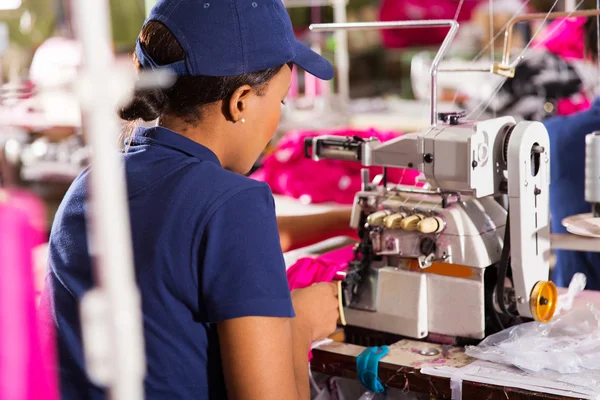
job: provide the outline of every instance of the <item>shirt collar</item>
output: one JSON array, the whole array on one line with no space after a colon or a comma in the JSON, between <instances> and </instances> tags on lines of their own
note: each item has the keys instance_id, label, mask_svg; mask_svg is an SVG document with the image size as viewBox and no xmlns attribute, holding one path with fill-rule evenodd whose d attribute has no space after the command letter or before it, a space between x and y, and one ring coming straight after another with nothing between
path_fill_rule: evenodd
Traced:
<instances>
[{"instance_id":1,"label":"shirt collar","mask_svg":"<svg viewBox=\"0 0 600 400\"><path fill-rule=\"evenodd\" d=\"M151 141L163 146L168 147L204 161L212 162L220 166L220 162L215 153L206 147L186 137L166 128L157 126L149 128L141 127L137 127L133 133L133 141L137 144L145 144Z\"/></svg>"}]
</instances>

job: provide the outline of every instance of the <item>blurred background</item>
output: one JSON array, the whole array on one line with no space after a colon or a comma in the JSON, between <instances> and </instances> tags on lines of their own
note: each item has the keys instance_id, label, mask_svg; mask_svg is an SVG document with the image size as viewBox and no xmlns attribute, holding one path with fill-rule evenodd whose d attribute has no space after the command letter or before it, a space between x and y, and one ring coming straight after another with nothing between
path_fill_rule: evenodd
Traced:
<instances>
[{"instance_id":1,"label":"blurred background","mask_svg":"<svg viewBox=\"0 0 600 400\"><path fill-rule=\"evenodd\" d=\"M510 48L511 60L522 57L511 78L490 73L494 64L503 58L505 30L515 16L537 12L596 9L596 0L284 0L298 37L330 60L337 70L333 82L322 82L301 71L293 70L291 87L276 135L251 173L251 177L269 184L276 198L277 212L282 215L312 213L327 209L328 205L351 204L360 186L360 164L327 160L316 164L304 156L304 138L325 134L344 136L375 137L383 141L430 127L431 64L448 32L448 28L371 31L350 31L346 34L318 33L308 30L313 23L448 19L460 22L460 28L444 57L438 76L438 111L451 112L464 111L468 119L479 120L508 115L520 120L542 121L557 115L570 115L589 108L598 92L598 65L591 61L584 47L586 18L536 19L515 24ZM47 243L55 213L70 184L88 164L90 151L82 125L82 117L77 94L77 73L81 65L81 53L71 21L71 0L0 0L0 210L6 221L18 214L23 216L17 235L0 221L0 253L23 243L24 264L28 263L33 248L35 291L38 296L42 288L47 264ZM155 0L110 0L113 42L118 62L133 69L132 54L138 33ZM401 171L394 175L394 183L420 184L418 171ZM118 142L132 127L124 122L119 132L105 132ZM6 288L18 280L3 276ZM5 301L5 311L15 307ZM0 267L11 263L0 258ZM17 268L4 268L20 274Z\"/></svg>"},{"instance_id":2,"label":"blurred background","mask_svg":"<svg viewBox=\"0 0 600 400\"><path fill-rule=\"evenodd\" d=\"M541 20L516 24L512 45L513 55L524 54L524 62L512 80L481 71L490 68L493 61L501 59L505 27L513 17L524 13L596 8L593 0L284 0L298 36L331 60L338 69L336 79L331 83L318 82L300 71L295 71L293 84L277 135L265 153L266 158L279 146L290 146L305 136L325 131L375 136L388 133L399 134L425 128L429 125L430 64L447 32L447 28L374 31L350 31L346 37L308 31L311 23L437 19L456 19L460 24L459 32L445 58L444 68L466 69L479 68L479 72L439 72L439 111L466 111L471 119L482 119L497 115L510 115L519 118L541 120L557 114L566 115L588 107L597 87L597 69L584 55L581 19ZM80 62L80 53L70 20L71 0L0 0L0 185L15 191L23 190L44 204L44 223L40 225L41 237L47 237L55 211L70 183L87 164L89 150L81 130L81 115L72 84ZM114 49L120 62L130 63L135 41L147 13L156 0L110 0ZM337 193L312 193L290 161L270 158L271 164L289 162L289 172L279 164L272 168L259 159L253 175L269 183L275 193L308 204L343 201ZM352 199L354 186L343 182L355 182L347 176L357 171L339 171L330 165L327 173L347 199ZM557 73L550 85L531 79L549 69L573 72L566 75ZM338 67L344 58L350 66L347 71ZM349 94L344 93L344 82L349 82ZM284 173L288 185L280 186ZM323 185L331 186L331 181L324 180Z\"/></svg>"}]
</instances>

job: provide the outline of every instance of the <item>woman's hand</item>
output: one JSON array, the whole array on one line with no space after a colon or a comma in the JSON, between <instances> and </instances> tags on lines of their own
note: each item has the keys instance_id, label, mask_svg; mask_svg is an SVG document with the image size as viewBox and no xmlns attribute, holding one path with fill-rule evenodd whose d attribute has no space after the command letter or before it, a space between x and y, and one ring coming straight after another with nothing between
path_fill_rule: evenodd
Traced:
<instances>
[{"instance_id":1,"label":"woman's hand","mask_svg":"<svg viewBox=\"0 0 600 400\"><path fill-rule=\"evenodd\" d=\"M293 328L307 333L311 341L318 341L326 338L336 330L339 313L337 295L337 285L332 283L319 283L304 289L300 289L292 291L292 300L296 316L293 321Z\"/></svg>"}]
</instances>

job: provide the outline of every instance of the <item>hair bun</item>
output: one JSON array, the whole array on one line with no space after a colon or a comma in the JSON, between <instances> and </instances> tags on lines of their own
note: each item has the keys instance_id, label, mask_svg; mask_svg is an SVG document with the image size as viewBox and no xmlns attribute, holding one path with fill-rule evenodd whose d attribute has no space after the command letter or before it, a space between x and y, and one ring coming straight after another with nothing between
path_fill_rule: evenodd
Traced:
<instances>
[{"instance_id":1,"label":"hair bun","mask_svg":"<svg viewBox=\"0 0 600 400\"><path fill-rule=\"evenodd\" d=\"M119 111L119 115L123 120L130 121L135 121L141 119L147 122L153 121L159 118L168 107L168 99L165 93L159 89L144 90L136 90L130 103Z\"/></svg>"}]
</instances>

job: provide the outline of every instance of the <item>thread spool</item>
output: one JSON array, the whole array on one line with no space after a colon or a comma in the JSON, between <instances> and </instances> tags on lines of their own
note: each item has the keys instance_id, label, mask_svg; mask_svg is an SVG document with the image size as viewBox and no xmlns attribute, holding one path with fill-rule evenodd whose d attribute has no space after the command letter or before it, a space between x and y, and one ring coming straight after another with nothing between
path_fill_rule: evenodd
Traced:
<instances>
[{"instance_id":1,"label":"thread spool","mask_svg":"<svg viewBox=\"0 0 600 400\"><path fill-rule=\"evenodd\" d=\"M374 213L368 216L367 219L368 224L372 226L383 226L384 222L384 219L393 213L389 210L383 210Z\"/></svg>"},{"instance_id":2,"label":"thread spool","mask_svg":"<svg viewBox=\"0 0 600 400\"><path fill-rule=\"evenodd\" d=\"M585 200L591 204L600 203L600 130L593 133L586 136L586 148L585 171Z\"/></svg>"},{"instance_id":3,"label":"thread spool","mask_svg":"<svg viewBox=\"0 0 600 400\"><path fill-rule=\"evenodd\" d=\"M418 222L418 227L419 232L424 233L437 233L441 232L444 228L444 221L440 217L434 216L436 217L429 217L422 220Z\"/></svg>"},{"instance_id":4,"label":"thread spool","mask_svg":"<svg viewBox=\"0 0 600 400\"><path fill-rule=\"evenodd\" d=\"M417 230L419 222L425 218L425 216L421 214L414 214L416 215L412 215L405 218L401 221L401 228L407 231L413 231Z\"/></svg>"},{"instance_id":5,"label":"thread spool","mask_svg":"<svg viewBox=\"0 0 600 400\"><path fill-rule=\"evenodd\" d=\"M400 213L396 213L385 217L384 222L385 227L392 229L397 229L401 228L401 223L404 218L406 218L407 214L402 212Z\"/></svg>"}]
</instances>

